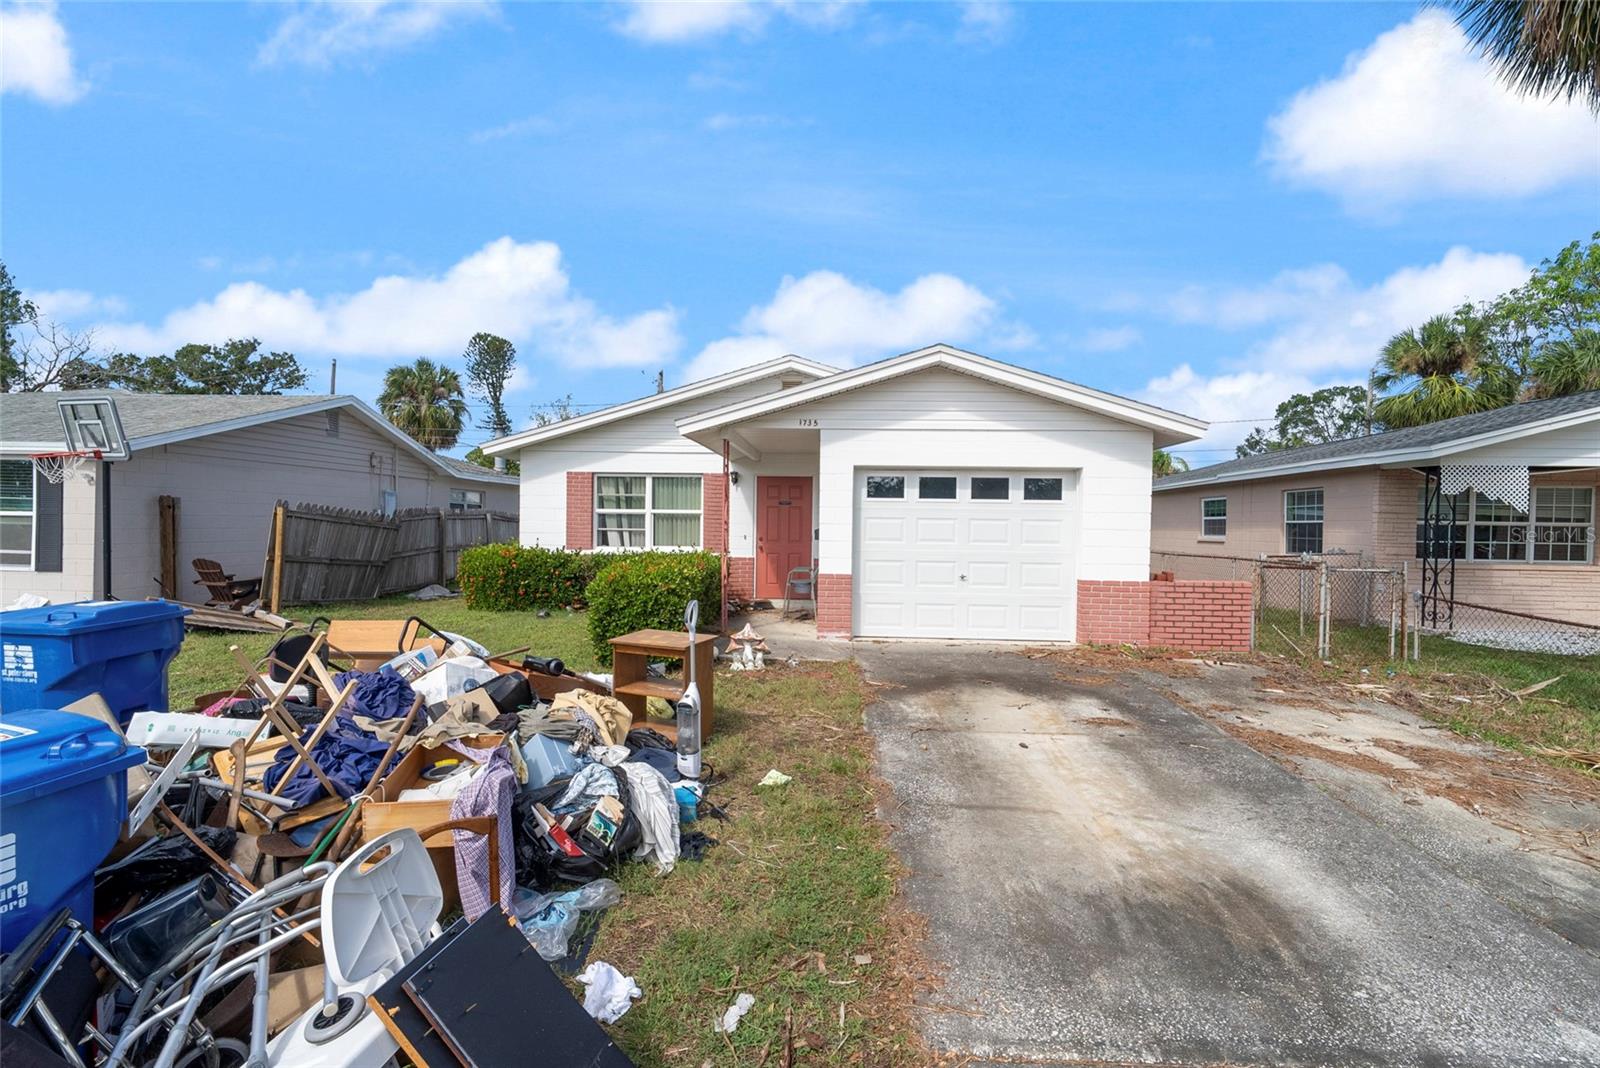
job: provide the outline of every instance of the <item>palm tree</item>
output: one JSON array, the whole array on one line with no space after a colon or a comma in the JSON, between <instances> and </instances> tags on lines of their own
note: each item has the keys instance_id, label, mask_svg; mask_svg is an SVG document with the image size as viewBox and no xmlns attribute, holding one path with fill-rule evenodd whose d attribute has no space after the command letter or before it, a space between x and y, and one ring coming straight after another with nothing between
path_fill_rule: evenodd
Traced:
<instances>
[{"instance_id":1,"label":"palm tree","mask_svg":"<svg viewBox=\"0 0 1600 1068\"><path fill-rule=\"evenodd\" d=\"M1529 393L1535 397L1554 397L1600 389L1600 330L1581 329L1573 332L1569 337L1548 341L1541 346L1530 367L1535 382Z\"/></svg>"},{"instance_id":2,"label":"palm tree","mask_svg":"<svg viewBox=\"0 0 1600 1068\"><path fill-rule=\"evenodd\" d=\"M388 369L378 401L379 410L393 425L428 448L436 451L454 447L468 419L468 409L459 375L454 370L425 358L420 358L410 365L399 365Z\"/></svg>"},{"instance_id":3,"label":"palm tree","mask_svg":"<svg viewBox=\"0 0 1600 1068\"><path fill-rule=\"evenodd\" d=\"M1505 80L1517 91L1536 96L1583 97L1590 108L1600 112L1600 3L1595 0L1449 0L1458 22L1472 44L1488 56Z\"/></svg>"},{"instance_id":4,"label":"palm tree","mask_svg":"<svg viewBox=\"0 0 1600 1068\"><path fill-rule=\"evenodd\" d=\"M1373 411L1378 421L1390 428L1411 427L1504 406L1515 401L1516 387L1514 377L1496 356L1483 320L1472 315L1438 316L1429 320L1417 329L1407 329L1395 335L1385 346L1371 378L1374 390L1388 394L1379 399Z\"/></svg>"},{"instance_id":5,"label":"palm tree","mask_svg":"<svg viewBox=\"0 0 1600 1068\"><path fill-rule=\"evenodd\" d=\"M1152 468L1153 475L1158 478L1190 470L1189 465L1186 460L1165 450L1157 449L1153 451Z\"/></svg>"}]
</instances>

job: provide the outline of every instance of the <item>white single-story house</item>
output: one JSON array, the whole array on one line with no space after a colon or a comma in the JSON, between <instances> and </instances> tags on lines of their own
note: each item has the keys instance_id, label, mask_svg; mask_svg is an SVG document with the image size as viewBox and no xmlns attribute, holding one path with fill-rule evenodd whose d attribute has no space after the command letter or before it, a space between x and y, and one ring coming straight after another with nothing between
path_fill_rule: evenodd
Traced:
<instances>
[{"instance_id":1,"label":"white single-story house","mask_svg":"<svg viewBox=\"0 0 1600 1068\"><path fill-rule=\"evenodd\" d=\"M1595 545L1600 494L1600 390L1528 402L1389 432L1249 456L1162 478L1155 483L1152 549L1179 555L1157 560L1165 568L1194 555L1245 557L1289 553L1358 553L1367 564L1408 565L1412 591L1424 584L1447 600L1600 626L1600 554Z\"/></svg>"},{"instance_id":2,"label":"white single-story house","mask_svg":"<svg viewBox=\"0 0 1600 1068\"><path fill-rule=\"evenodd\" d=\"M1100 636L1101 608L1086 612L1079 592L1096 585L1140 591L1148 584L1152 449L1197 439L1207 428L1202 421L940 344L846 371L788 356L489 442L483 451L516 459L521 465L521 538L524 543L599 551L694 547L726 554L729 596L780 599L790 569L817 566L817 630L825 635L1068 641Z\"/></svg>"},{"instance_id":3,"label":"white single-story house","mask_svg":"<svg viewBox=\"0 0 1600 1068\"><path fill-rule=\"evenodd\" d=\"M177 497L178 597L188 600L204 599L189 563L196 557L213 559L240 578L261 575L273 506L280 500L386 513L408 508L516 510L517 478L431 452L395 428L370 406L349 395L168 395L99 390L83 396L113 396L132 452L128 461L90 465L93 483L71 478L56 486L38 476L28 456L65 448L57 404L72 392L0 394L0 603L10 603L23 593L42 595L57 603L100 596L103 559L100 516L106 490L110 493L112 594L128 600L160 595L160 497Z\"/></svg>"}]
</instances>

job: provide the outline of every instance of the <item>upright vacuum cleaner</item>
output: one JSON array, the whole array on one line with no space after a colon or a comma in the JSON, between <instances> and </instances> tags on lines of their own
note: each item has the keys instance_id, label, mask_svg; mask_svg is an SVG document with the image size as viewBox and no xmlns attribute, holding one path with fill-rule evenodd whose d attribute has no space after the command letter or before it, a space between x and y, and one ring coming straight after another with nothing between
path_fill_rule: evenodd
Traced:
<instances>
[{"instance_id":1,"label":"upright vacuum cleaner","mask_svg":"<svg viewBox=\"0 0 1600 1068\"><path fill-rule=\"evenodd\" d=\"M690 639L685 661L685 670L687 681L683 695L676 705L677 745L677 765L679 773L683 778L697 781L701 773L701 697L695 677L695 644L699 605L697 600L690 600L686 606L684 620Z\"/></svg>"}]
</instances>

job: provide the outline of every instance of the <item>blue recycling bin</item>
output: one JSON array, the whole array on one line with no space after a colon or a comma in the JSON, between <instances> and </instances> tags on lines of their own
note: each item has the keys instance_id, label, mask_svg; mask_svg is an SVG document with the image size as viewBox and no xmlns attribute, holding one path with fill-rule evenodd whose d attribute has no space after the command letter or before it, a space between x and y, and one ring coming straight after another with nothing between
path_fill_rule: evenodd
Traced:
<instances>
[{"instance_id":1,"label":"blue recycling bin","mask_svg":"<svg viewBox=\"0 0 1600 1068\"><path fill-rule=\"evenodd\" d=\"M136 710L169 711L166 669L183 641L183 619L191 610L176 602L160 601L87 601L0 613L0 714L9 709L60 708L93 693L100 693L124 727Z\"/></svg>"},{"instance_id":2,"label":"blue recycling bin","mask_svg":"<svg viewBox=\"0 0 1600 1068\"><path fill-rule=\"evenodd\" d=\"M7 710L0 717L0 953L10 953L39 922L64 905L84 924L93 923L93 873L116 843L127 812L127 770L146 761L145 751L124 741L111 727L91 717L47 709Z\"/></svg>"}]
</instances>

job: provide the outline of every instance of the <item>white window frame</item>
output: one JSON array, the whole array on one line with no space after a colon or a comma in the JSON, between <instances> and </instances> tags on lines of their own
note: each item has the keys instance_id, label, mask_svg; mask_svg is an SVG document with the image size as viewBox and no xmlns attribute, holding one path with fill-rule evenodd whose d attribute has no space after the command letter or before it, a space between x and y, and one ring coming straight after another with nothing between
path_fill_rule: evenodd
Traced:
<instances>
[{"instance_id":1,"label":"white window frame","mask_svg":"<svg viewBox=\"0 0 1600 1068\"><path fill-rule=\"evenodd\" d=\"M591 509L591 519L594 550L605 552L622 552L661 549L668 551L701 551L706 543L704 523L706 474L698 472L595 472ZM701 507L697 509L671 509L655 507L654 483L656 478L682 479L687 478L699 479L701 484ZM644 546L603 545L599 518L603 514L644 515ZM658 546L655 541L654 516L659 515L697 515L700 519L700 528L695 545L688 546L678 545ZM600 483L602 478L641 478L645 480L643 508L600 508Z\"/></svg>"},{"instance_id":2,"label":"white window frame","mask_svg":"<svg viewBox=\"0 0 1600 1068\"><path fill-rule=\"evenodd\" d=\"M1313 555L1320 555L1326 552L1326 495L1324 487L1299 487L1283 491L1282 514L1282 535L1285 554L1311 553ZM1292 495L1316 493L1321 497L1322 516L1318 520L1290 519L1289 512L1289 502ZM1291 549L1289 545L1288 527L1290 523L1308 525L1315 523L1320 529L1320 547L1316 550Z\"/></svg>"},{"instance_id":3,"label":"white window frame","mask_svg":"<svg viewBox=\"0 0 1600 1068\"><path fill-rule=\"evenodd\" d=\"M484 509L484 491L480 490L456 489L450 489L449 509L453 512L464 512ZM470 497L476 497L476 503L472 503Z\"/></svg>"},{"instance_id":4,"label":"white window frame","mask_svg":"<svg viewBox=\"0 0 1600 1068\"><path fill-rule=\"evenodd\" d=\"M1592 485L1572 483L1548 483L1530 486L1530 503L1532 510L1522 522L1479 518L1479 503L1483 496L1475 490L1468 490L1464 518L1457 523L1466 525L1461 554L1456 560L1457 565L1492 566L1586 566L1595 562L1595 541L1592 536L1581 539L1586 551L1583 559L1567 560L1537 559L1534 550L1539 543L1537 532L1540 527L1595 529L1600 495ZM1586 491L1589 495L1589 522L1553 521L1543 523L1537 522L1539 494L1559 489ZM1481 526L1509 527L1511 543L1521 542L1525 550L1523 558L1476 558L1476 528ZM1423 507L1419 500L1419 513Z\"/></svg>"},{"instance_id":5,"label":"white window frame","mask_svg":"<svg viewBox=\"0 0 1600 1068\"><path fill-rule=\"evenodd\" d=\"M38 476L30 460L20 460L13 457L4 457L5 462L15 462L25 464L29 469L29 495L30 507L26 510L4 510L3 514L10 516L27 516L29 521L29 537L28 560L27 564L7 563L0 564L0 571L33 572L37 561L37 534Z\"/></svg>"},{"instance_id":6,"label":"white window frame","mask_svg":"<svg viewBox=\"0 0 1600 1068\"><path fill-rule=\"evenodd\" d=\"M1200 497L1200 532L1198 540L1210 542L1225 542L1227 537L1228 505L1228 498L1223 496ZM1223 510L1221 516L1207 516L1206 511L1206 504L1218 501L1222 501ZM1220 521L1222 525L1220 533L1207 533L1207 523Z\"/></svg>"}]
</instances>

